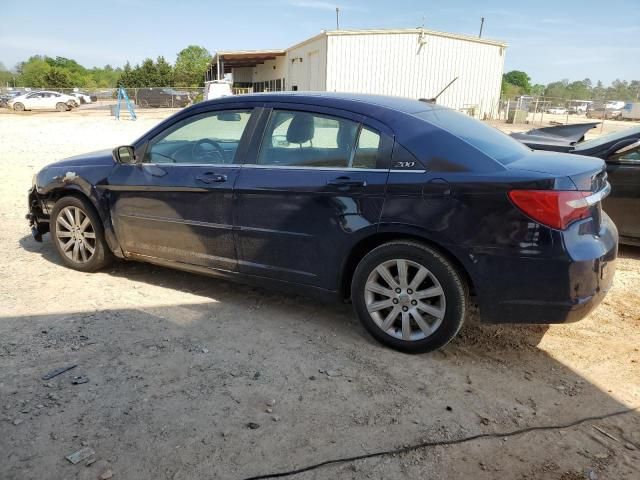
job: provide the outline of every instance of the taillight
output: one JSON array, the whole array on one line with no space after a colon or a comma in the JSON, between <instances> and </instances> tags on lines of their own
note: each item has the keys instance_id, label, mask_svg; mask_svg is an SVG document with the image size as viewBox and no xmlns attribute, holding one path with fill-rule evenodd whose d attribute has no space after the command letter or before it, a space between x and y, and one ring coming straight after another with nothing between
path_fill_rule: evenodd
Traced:
<instances>
[{"instance_id":1,"label":"taillight","mask_svg":"<svg viewBox=\"0 0 640 480\"><path fill-rule=\"evenodd\" d=\"M556 229L565 229L571 222L581 219L590 217L591 213L586 198L592 194L586 191L564 191L542 190L510 190L509 196L513 203L528 216L537 222Z\"/></svg>"}]
</instances>

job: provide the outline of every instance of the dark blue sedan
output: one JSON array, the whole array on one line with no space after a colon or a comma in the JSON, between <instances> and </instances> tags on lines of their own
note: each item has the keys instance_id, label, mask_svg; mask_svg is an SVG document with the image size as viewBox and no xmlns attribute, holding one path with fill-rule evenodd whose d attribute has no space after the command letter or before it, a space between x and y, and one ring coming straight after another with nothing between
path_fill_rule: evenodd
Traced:
<instances>
[{"instance_id":1,"label":"dark blue sedan","mask_svg":"<svg viewBox=\"0 0 640 480\"><path fill-rule=\"evenodd\" d=\"M29 196L29 219L36 240L48 231L63 263L80 271L97 271L115 257L152 263L318 297L352 301L356 313L369 332L382 343L407 352L428 352L447 344L461 328L471 302L478 304L483 321L505 323L555 323L579 320L592 310L610 288L614 274L618 235L615 227L600 206L609 189L603 160L558 153L534 152L499 131L447 108L408 99L348 94L292 93L227 97L189 107L156 126L131 146L74 157L48 166L38 173Z\"/></svg>"}]
</instances>

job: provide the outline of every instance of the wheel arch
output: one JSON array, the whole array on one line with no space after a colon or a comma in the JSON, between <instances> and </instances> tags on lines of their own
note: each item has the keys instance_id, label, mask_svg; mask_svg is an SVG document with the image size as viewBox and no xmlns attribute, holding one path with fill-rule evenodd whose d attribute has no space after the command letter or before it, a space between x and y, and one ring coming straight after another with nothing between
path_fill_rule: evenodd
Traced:
<instances>
[{"instance_id":1,"label":"wheel arch","mask_svg":"<svg viewBox=\"0 0 640 480\"><path fill-rule=\"evenodd\" d=\"M468 286L470 295L474 296L476 291L472 277L462 261L449 249L428 237L414 232L410 233L389 231L379 231L359 240L350 250L342 264L340 271L339 285L341 298L346 299L350 299L351 289L351 281L357 265L368 252L381 245L392 241L405 240L417 242L432 248L449 260Z\"/></svg>"},{"instance_id":2,"label":"wheel arch","mask_svg":"<svg viewBox=\"0 0 640 480\"><path fill-rule=\"evenodd\" d=\"M47 209L47 213L50 215L56 202L62 198L72 196L86 201L91 206L102 223L102 228L104 232L106 241L113 254L120 258L123 258L123 254L116 236L111 224L110 213L108 209L100 206L100 200L96 194L95 189L91 189L87 192L85 188L75 183L70 183L50 190L44 194L38 194L45 204Z\"/></svg>"}]
</instances>

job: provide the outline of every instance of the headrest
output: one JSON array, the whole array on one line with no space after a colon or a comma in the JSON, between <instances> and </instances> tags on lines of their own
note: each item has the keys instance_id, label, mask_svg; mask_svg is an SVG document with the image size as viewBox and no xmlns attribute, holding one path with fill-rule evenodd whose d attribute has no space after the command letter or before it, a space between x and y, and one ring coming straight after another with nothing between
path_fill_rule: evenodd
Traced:
<instances>
[{"instance_id":1,"label":"headrest","mask_svg":"<svg viewBox=\"0 0 640 480\"><path fill-rule=\"evenodd\" d=\"M287 141L290 143L294 143L301 144L310 141L314 136L314 119L312 115L307 113L296 113L289 126L287 132Z\"/></svg>"}]
</instances>

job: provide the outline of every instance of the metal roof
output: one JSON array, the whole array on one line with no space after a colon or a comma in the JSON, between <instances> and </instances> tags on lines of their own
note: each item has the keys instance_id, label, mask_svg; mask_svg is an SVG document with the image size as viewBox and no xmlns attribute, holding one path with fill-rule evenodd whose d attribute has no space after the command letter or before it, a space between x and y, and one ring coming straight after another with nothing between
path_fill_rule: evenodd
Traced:
<instances>
[{"instance_id":1,"label":"metal roof","mask_svg":"<svg viewBox=\"0 0 640 480\"><path fill-rule=\"evenodd\" d=\"M216 64L219 58L224 63L225 71L232 68L247 67L254 67L259 64L261 64L268 60L273 60L279 56L283 56L286 54L286 50L239 50L237 51L219 51L218 50L210 62Z\"/></svg>"},{"instance_id":2,"label":"metal roof","mask_svg":"<svg viewBox=\"0 0 640 480\"><path fill-rule=\"evenodd\" d=\"M337 36L374 35L403 34L421 34L479 43L501 47L508 47L507 43L499 41L472 36L438 31L421 28L409 28L407 29L371 29L349 30L331 30L323 31L317 35L304 40L286 49L262 50L232 50L218 51L212 59L211 63L216 64L218 57L224 61L225 69L229 68L244 67L253 67L267 60L272 60L279 56L285 55L287 51L301 46L322 37Z\"/></svg>"}]
</instances>

